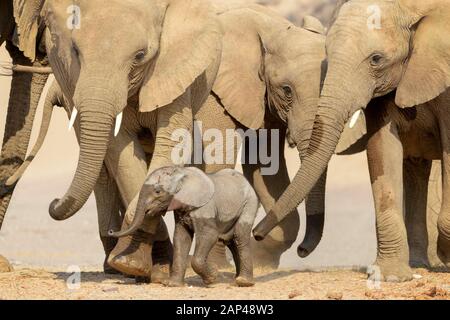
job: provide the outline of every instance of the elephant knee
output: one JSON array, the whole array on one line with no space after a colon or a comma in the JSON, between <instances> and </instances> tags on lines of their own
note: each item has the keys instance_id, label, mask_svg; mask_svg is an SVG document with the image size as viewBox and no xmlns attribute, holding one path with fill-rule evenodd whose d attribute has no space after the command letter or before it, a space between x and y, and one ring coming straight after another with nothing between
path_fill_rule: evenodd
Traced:
<instances>
[{"instance_id":1,"label":"elephant knee","mask_svg":"<svg viewBox=\"0 0 450 320\"><path fill-rule=\"evenodd\" d=\"M198 274L202 274L203 269L205 262L206 261L201 261L203 260L199 258L194 256L192 259L191 264L193 270Z\"/></svg>"}]
</instances>

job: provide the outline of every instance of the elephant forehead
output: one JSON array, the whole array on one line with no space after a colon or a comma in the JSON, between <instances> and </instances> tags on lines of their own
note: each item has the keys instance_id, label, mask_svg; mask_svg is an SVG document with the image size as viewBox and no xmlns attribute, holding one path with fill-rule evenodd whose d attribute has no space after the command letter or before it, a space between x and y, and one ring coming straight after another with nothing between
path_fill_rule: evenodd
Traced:
<instances>
[{"instance_id":1,"label":"elephant forehead","mask_svg":"<svg viewBox=\"0 0 450 320\"><path fill-rule=\"evenodd\" d=\"M174 175L175 168L169 167L165 168L162 168L155 171L149 176L145 182L145 185L154 186L158 186L169 192L169 189L171 189L172 179L173 173Z\"/></svg>"}]
</instances>

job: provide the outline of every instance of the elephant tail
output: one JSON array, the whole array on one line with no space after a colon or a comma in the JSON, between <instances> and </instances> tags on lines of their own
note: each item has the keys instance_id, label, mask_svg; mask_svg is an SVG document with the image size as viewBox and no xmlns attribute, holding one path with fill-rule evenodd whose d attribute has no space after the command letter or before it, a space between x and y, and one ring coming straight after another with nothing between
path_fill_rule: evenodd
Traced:
<instances>
[{"instance_id":1,"label":"elephant tail","mask_svg":"<svg viewBox=\"0 0 450 320\"><path fill-rule=\"evenodd\" d=\"M41 148L45 140L46 135L47 135L51 120L54 105L59 105L59 101L58 97L59 87L54 85L51 88L48 93L44 104L42 120L38 137L34 146L32 150L28 156L18 169L17 169L13 175L6 180L5 185L7 187L11 187L15 185L21 178Z\"/></svg>"}]
</instances>

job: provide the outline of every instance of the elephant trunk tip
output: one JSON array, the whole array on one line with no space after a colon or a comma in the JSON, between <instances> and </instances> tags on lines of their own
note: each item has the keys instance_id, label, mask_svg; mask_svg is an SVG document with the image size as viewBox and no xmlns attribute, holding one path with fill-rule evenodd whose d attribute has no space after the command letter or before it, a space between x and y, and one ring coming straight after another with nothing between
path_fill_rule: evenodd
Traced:
<instances>
[{"instance_id":1,"label":"elephant trunk tip","mask_svg":"<svg viewBox=\"0 0 450 320\"><path fill-rule=\"evenodd\" d=\"M305 247L301 245L298 246L297 251L298 256L302 258L305 258L308 257L311 253L313 251Z\"/></svg>"},{"instance_id":2,"label":"elephant trunk tip","mask_svg":"<svg viewBox=\"0 0 450 320\"><path fill-rule=\"evenodd\" d=\"M49 208L49 213L52 218L57 221L60 221L65 220L71 217L76 211L75 212L71 212L68 208L72 208L75 201L75 199L71 197L68 198L63 200L59 199L56 199L51 202Z\"/></svg>"},{"instance_id":3,"label":"elephant trunk tip","mask_svg":"<svg viewBox=\"0 0 450 320\"><path fill-rule=\"evenodd\" d=\"M277 226L279 222L275 215L271 212L253 229L253 235L255 239L255 240L260 241L264 240L265 238L270 232L273 228Z\"/></svg>"},{"instance_id":4,"label":"elephant trunk tip","mask_svg":"<svg viewBox=\"0 0 450 320\"><path fill-rule=\"evenodd\" d=\"M115 238L119 238L127 236L133 232L123 231L125 232L119 231L115 231L111 229L111 230L108 231L108 236L111 237Z\"/></svg>"}]
</instances>

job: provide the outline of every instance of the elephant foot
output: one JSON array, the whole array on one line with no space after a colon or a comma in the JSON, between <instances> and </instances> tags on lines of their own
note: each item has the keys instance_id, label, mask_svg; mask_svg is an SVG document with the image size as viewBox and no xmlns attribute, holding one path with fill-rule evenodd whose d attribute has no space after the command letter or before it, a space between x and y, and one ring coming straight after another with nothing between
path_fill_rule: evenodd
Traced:
<instances>
[{"instance_id":1,"label":"elephant foot","mask_svg":"<svg viewBox=\"0 0 450 320\"><path fill-rule=\"evenodd\" d=\"M408 263L403 261L399 259L383 259L377 258L375 265L368 270L368 279L372 281L398 282L409 281L413 279L413 272Z\"/></svg>"},{"instance_id":2,"label":"elephant foot","mask_svg":"<svg viewBox=\"0 0 450 320\"><path fill-rule=\"evenodd\" d=\"M442 263L448 268L450 268L450 242L446 239L442 239L444 238L440 235L439 234L438 241L437 250L437 254Z\"/></svg>"},{"instance_id":3,"label":"elephant foot","mask_svg":"<svg viewBox=\"0 0 450 320\"><path fill-rule=\"evenodd\" d=\"M236 284L240 287L249 287L254 286L255 282L254 284L253 278L246 277L240 276L238 276L235 281L236 281Z\"/></svg>"},{"instance_id":4,"label":"elephant foot","mask_svg":"<svg viewBox=\"0 0 450 320\"><path fill-rule=\"evenodd\" d=\"M171 242L169 238L165 239L167 240L161 241L156 241L153 243L152 256L153 263L151 279L152 283L162 283L167 280L170 272L170 268L172 264L173 258L173 247Z\"/></svg>"},{"instance_id":5,"label":"elephant foot","mask_svg":"<svg viewBox=\"0 0 450 320\"><path fill-rule=\"evenodd\" d=\"M219 269L227 269L232 268L232 266L226 255L226 247L224 243L220 241L213 247L213 248L210 252L207 259L208 264L212 264L216 266Z\"/></svg>"},{"instance_id":6,"label":"elephant foot","mask_svg":"<svg viewBox=\"0 0 450 320\"><path fill-rule=\"evenodd\" d=\"M105 254L105 257L103 265L103 269L104 273L108 275L112 275L121 274L120 272L112 267L108 264L108 258L112 250L113 250L117 243L117 239L116 238L108 237L102 237L101 235L101 239L103 246Z\"/></svg>"},{"instance_id":7,"label":"elephant foot","mask_svg":"<svg viewBox=\"0 0 450 320\"><path fill-rule=\"evenodd\" d=\"M111 253L108 259L108 264L113 268L125 274L135 276L151 278L152 268L152 253L153 235L152 235L141 230L138 230L134 235L121 238L118 240L117 244Z\"/></svg>"},{"instance_id":8,"label":"elephant foot","mask_svg":"<svg viewBox=\"0 0 450 320\"><path fill-rule=\"evenodd\" d=\"M6 258L0 255L0 273L5 273L14 271L13 270L13 268L9 262Z\"/></svg>"}]
</instances>

